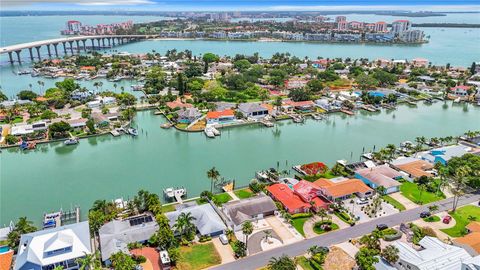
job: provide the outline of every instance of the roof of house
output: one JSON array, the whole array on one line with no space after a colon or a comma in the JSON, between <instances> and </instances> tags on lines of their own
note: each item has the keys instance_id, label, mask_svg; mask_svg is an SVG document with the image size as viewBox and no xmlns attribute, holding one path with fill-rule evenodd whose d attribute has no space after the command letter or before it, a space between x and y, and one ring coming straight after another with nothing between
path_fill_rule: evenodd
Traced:
<instances>
[{"instance_id":1,"label":"roof of house","mask_svg":"<svg viewBox=\"0 0 480 270\"><path fill-rule=\"evenodd\" d=\"M250 113L268 110L265 107L257 103L241 103L238 105L238 109L246 113Z\"/></svg>"},{"instance_id":2,"label":"roof of house","mask_svg":"<svg viewBox=\"0 0 480 270\"><path fill-rule=\"evenodd\" d=\"M159 226L153 217L148 214L143 214L141 215L122 220L114 220L102 226L99 231L100 241L100 245L102 252L102 261L105 261L109 259L111 255L119 251L128 253L127 243L139 242L147 240L157 231Z\"/></svg>"},{"instance_id":3,"label":"roof of house","mask_svg":"<svg viewBox=\"0 0 480 270\"><path fill-rule=\"evenodd\" d=\"M318 186L310 182L305 180L302 180L293 186L294 192L304 199L307 202L309 202L316 198L319 190Z\"/></svg>"},{"instance_id":4,"label":"roof of house","mask_svg":"<svg viewBox=\"0 0 480 270\"><path fill-rule=\"evenodd\" d=\"M30 266L35 265L40 267L67 260L78 258L92 253L90 242L90 233L88 220L84 222L76 223L46 230L42 230L35 232L22 235L20 241L19 247L14 267L15 270L20 269L25 266ZM45 256L45 252L52 252L65 248L71 248L71 251L54 254L49 256Z\"/></svg>"},{"instance_id":5,"label":"roof of house","mask_svg":"<svg viewBox=\"0 0 480 270\"><path fill-rule=\"evenodd\" d=\"M471 232L480 232L480 221L475 221L477 222L471 222L465 227Z\"/></svg>"},{"instance_id":6,"label":"roof of house","mask_svg":"<svg viewBox=\"0 0 480 270\"><path fill-rule=\"evenodd\" d=\"M0 270L10 270L11 268L13 257L14 250L10 250L9 251L1 253L0 254Z\"/></svg>"},{"instance_id":7,"label":"roof of house","mask_svg":"<svg viewBox=\"0 0 480 270\"><path fill-rule=\"evenodd\" d=\"M381 165L375 167L361 169L356 171L356 173L372 182L373 182L386 188L402 185L397 181L393 179L395 178L403 176L397 171L391 168L387 165Z\"/></svg>"},{"instance_id":8,"label":"roof of house","mask_svg":"<svg viewBox=\"0 0 480 270\"><path fill-rule=\"evenodd\" d=\"M421 158L426 160L429 162L434 163L436 162L435 158L440 156L443 160L447 161L451 159L453 157L457 157L462 156L467 153L471 151L471 148L467 146L463 145L451 145L453 146L448 146L434 149L420 153Z\"/></svg>"},{"instance_id":9,"label":"roof of house","mask_svg":"<svg viewBox=\"0 0 480 270\"><path fill-rule=\"evenodd\" d=\"M471 248L477 252L477 254L480 254L480 232L472 232L462 237L457 238L453 240L456 244L457 243L470 246Z\"/></svg>"},{"instance_id":10,"label":"roof of house","mask_svg":"<svg viewBox=\"0 0 480 270\"><path fill-rule=\"evenodd\" d=\"M430 177L434 176L427 170L432 170L434 166L433 165L433 164L423 160L414 158L405 158L403 159L398 159L392 162L392 165L401 170L416 178L423 176L427 176Z\"/></svg>"},{"instance_id":11,"label":"roof of house","mask_svg":"<svg viewBox=\"0 0 480 270\"><path fill-rule=\"evenodd\" d=\"M208 112L207 115L207 119L217 119L223 117L227 117L234 116L234 110L230 109L225 109L227 110L220 111L216 111Z\"/></svg>"},{"instance_id":12,"label":"roof of house","mask_svg":"<svg viewBox=\"0 0 480 270\"><path fill-rule=\"evenodd\" d=\"M334 182L328 179L322 178L314 182L314 184L325 190L328 194L335 198L341 197L349 195L356 193L365 193L373 190L365 184L359 179L348 179L336 182Z\"/></svg>"},{"instance_id":13,"label":"roof of house","mask_svg":"<svg viewBox=\"0 0 480 270\"><path fill-rule=\"evenodd\" d=\"M201 116L202 115L198 110L197 108L191 107L192 108L188 107L182 109L177 112L179 117L182 118L196 118Z\"/></svg>"},{"instance_id":14,"label":"roof of house","mask_svg":"<svg viewBox=\"0 0 480 270\"><path fill-rule=\"evenodd\" d=\"M461 269L461 262L464 260L471 259L471 256L462 248L446 244L434 237L425 236L419 243L424 249L417 251L408 244L401 241L396 241L392 244L399 249L399 255L400 259L418 267L421 270L440 270Z\"/></svg>"},{"instance_id":15,"label":"roof of house","mask_svg":"<svg viewBox=\"0 0 480 270\"><path fill-rule=\"evenodd\" d=\"M296 209L305 208L309 208L310 204L305 202L288 187L287 185L283 184L274 184L268 187L267 186L267 190L279 201L287 208L291 210Z\"/></svg>"},{"instance_id":16,"label":"roof of house","mask_svg":"<svg viewBox=\"0 0 480 270\"><path fill-rule=\"evenodd\" d=\"M234 223L236 226L244 222L244 221L252 219L252 217L277 210L276 205L270 197L262 194L256 196L241 200L233 201L223 204L223 209Z\"/></svg>"},{"instance_id":17,"label":"roof of house","mask_svg":"<svg viewBox=\"0 0 480 270\"><path fill-rule=\"evenodd\" d=\"M193 105L188 103L183 103L179 101L171 101L173 102L168 102L167 101L166 106L172 109L177 108L177 107L180 108L189 108L193 107Z\"/></svg>"},{"instance_id":18,"label":"roof of house","mask_svg":"<svg viewBox=\"0 0 480 270\"><path fill-rule=\"evenodd\" d=\"M203 204L184 208L180 210L164 213L169 220L170 227L173 227L178 217L182 213L189 213L196 219L192 221L201 235L209 235L226 229L226 226L222 220L210 204Z\"/></svg>"},{"instance_id":19,"label":"roof of house","mask_svg":"<svg viewBox=\"0 0 480 270\"><path fill-rule=\"evenodd\" d=\"M301 170L307 175L313 175L318 174L318 173L323 171L327 168L325 164L321 162L311 162L313 163L304 164L300 166L300 170Z\"/></svg>"}]
</instances>

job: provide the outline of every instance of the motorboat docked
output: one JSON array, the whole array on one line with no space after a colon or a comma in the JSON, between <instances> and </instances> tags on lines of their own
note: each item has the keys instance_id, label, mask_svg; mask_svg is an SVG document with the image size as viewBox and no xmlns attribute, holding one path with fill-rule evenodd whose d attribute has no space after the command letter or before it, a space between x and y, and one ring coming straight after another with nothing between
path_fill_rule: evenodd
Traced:
<instances>
[{"instance_id":1,"label":"motorboat docked","mask_svg":"<svg viewBox=\"0 0 480 270\"><path fill-rule=\"evenodd\" d=\"M183 202L182 197L183 197L187 195L187 190L183 186L179 188L176 188L170 187L163 190L164 194L165 197L170 200L174 198L177 202L181 203Z\"/></svg>"},{"instance_id":2,"label":"motorboat docked","mask_svg":"<svg viewBox=\"0 0 480 270\"><path fill-rule=\"evenodd\" d=\"M273 168L269 168L271 169L261 171L257 171L255 175L256 179L257 179L260 181L266 181L277 182L279 178L279 173Z\"/></svg>"},{"instance_id":3,"label":"motorboat docked","mask_svg":"<svg viewBox=\"0 0 480 270\"><path fill-rule=\"evenodd\" d=\"M55 228L56 227L61 226L61 222L62 212L60 211L56 212L50 213L47 214L44 214L43 227L43 229Z\"/></svg>"},{"instance_id":4,"label":"motorboat docked","mask_svg":"<svg viewBox=\"0 0 480 270\"><path fill-rule=\"evenodd\" d=\"M298 123L303 123L305 119L304 118L303 116L299 115L294 115L296 116L292 116L293 122Z\"/></svg>"},{"instance_id":5,"label":"motorboat docked","mask_svg":"<svg viewBox=\"0 0 480 270\"><path fill-rule=\"evenodd\" d=\"M214 135L217 136L221 135L220 131L214 127L211 127L211 129Z\"/></svg>"},{"instance_id":6,"label":"motorboat docked","mask_svg":"<svg viewBox=\"0 0 480 270\"><path fill-rule=\"evenodd\" d=\"M173 125L170 123L165 123L159 126L164 129L168 129L172 127Z\"/></svg>"},{"instance_id":7,"label":"motorboat docked","mask_svg":"<svg viewBox=\"0 0 480 270\"><path fill-rule=\"evenodd\" d=\"M138 136L138 132L137 129L133 128L128 128L127 130L128 134L132 135L133 136Z\"/></svg>"},{"instance_id":8,"label":"motorboat docked","mask_svg":"<svg viewBox=\"0 0 480 270\"><path fill-rule=\"evenodd\" d=\"M323 120L323 116L320 114L313 114L311 115L314 120Z\"/></svg>"},{"instance_id":9,"label":"motorboat docked","mask_svg":"<svg viewBox=\"0 0 480 270\"><path fill-rule=\"evenodd\" d=\"M66 145L74 145L79 143L79 142L78 138L71 138L64 141L65 146Z\"/></svg>"},{"instance_id":10,"label":"motorboat docked","mask_svg":"<svg viewBox=\"0 0 480 270\"><path fill-rule=\"evenodd\" d=\"M17 75L26 75L31 74L31 71L27 70L19 70L17 73Z\"/></svg>"},{"instance_id":11,"label":"motorboat docked","mask_svg":"<svg viewBox=\"0 0 480 270\"><path fill-rule=\"evenodd\" d=\"M215 134L213 130L212 131L212 127L206 127L204 130L205 135L209 138L214 138L215 136Z\"/></svg>"},{"instance_id":12,"label":"motorboat docked","mask_svg":"<svg viewBox=\"0 0 480 270\"><path fill-rule=\"evenodd\" d=\"M20 147L21 150L29 150L34 149L36 148L36 144L37 143L33 142L22 141L22 142L19 147Z\"/></svg>"}]
</instances>

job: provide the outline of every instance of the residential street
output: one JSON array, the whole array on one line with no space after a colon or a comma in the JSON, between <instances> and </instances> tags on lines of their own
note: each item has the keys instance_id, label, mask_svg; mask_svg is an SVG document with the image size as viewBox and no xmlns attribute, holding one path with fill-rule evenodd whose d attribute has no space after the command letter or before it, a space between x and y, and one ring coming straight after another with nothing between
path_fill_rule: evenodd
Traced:
<instances>
[{"instance_id":1,"label":"residential street","mask_svg":"<svg viewBox=\"0 0 480 270\"><path fill-rule=\"evenodd\" d=\"M307 249L313 245L324 246L329 246L347 241L352 238L356 238L369 233L374 230L376 225L383 223L389 226L393 226L413 221L419 219L419 214L423 211L427 211L430 204L428 204L414 209L408 210L392 215L384 217L368 222L344 229L339 230L285 246L259 253L236 261L210 268L217 270L237 270L256 269L265 266L272 257L278 257L284 254L291 256L298 256L306 253ZM461 198L458 204L459 207L480 200L480 194L467 194ZM437 212L445 211L452 207L452 202L453 198L449 198L432 204L437 204L439 208Z\"/></svg>"}]
</instances>

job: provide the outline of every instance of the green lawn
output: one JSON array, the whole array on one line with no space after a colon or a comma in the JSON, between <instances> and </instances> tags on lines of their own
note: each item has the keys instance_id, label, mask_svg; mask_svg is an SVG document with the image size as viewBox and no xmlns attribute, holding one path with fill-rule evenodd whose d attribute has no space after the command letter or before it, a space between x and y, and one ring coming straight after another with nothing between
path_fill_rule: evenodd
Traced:
<instances>
[{"instance_id":1,"label":"green lawn","mask_svg":"<svg viewBox=\"0 0 480 270\"><path fill-rule=\"evenodd\" d=\"M190 247L184 246L180 248L180 258L177 263L176 268L179 270L194 270L207 268L221 263L221 259L212 242L205 244L196 244Z\"/></svg>"},{"instance_id":2,"label":"green lawn","mask_svg":"<svg viewBox=\"0 0 480 270\"><path fill-rule=\"evenodd\" d=\"M328 222L324 221L325 222L319 222L315 223L314 228L313 226L313 231L318 234L322 234L328 231L326 231L321 228L321 225L325 223L330 223L331 229L330 231L333 231L339 229L339 226L336 224L332 222Z\"/></svg>"},{"instance_id":3,"label":"green lawn","mask_svg":"<svg viewBox=\"0 0 480 270\"><path fill-rule=\"evenodd\" d=\"M220 206L229 201L232 200L231 196L227 193L222 193L214 195L213 200L214 201L216 205Z\"/></svg>"},{"instance_id":4,"label":"green lawn","mask_svg":"<svg viewBox=\"0 0 480 270\"><path fill-rule=\"evenodd\" d=\"M426 204L444 199L445 197L446 196L442 193L441 195L429 192L425 190L422 193L421 198L420 195L420 191L418 188L417 184L406 181L400 186L400 188L401 194L413 202L420 204Z\"/></svg>"},{"instance_id":5,"label":"green lawn","mask_svg":"<svg viewBox=\"0 0 480 270\"><path fill-rule=\"evenodd\" d=\"M432 215L432 216L424 218L422 219L426 222L436 222L440 221L440 217L436 216L437 215Z\"/></svg>"},{"instance_id":6,"label":"green lawn","mask_svg":"<svg viewBox=\"0 0 480 270\"><path fill-rule=\"evenodd\" d=\"M292 220L292 224L297 231L303 236L305 236L304 229L303 231L304 224L307 220L311 218L312 217L299 217L297 218L293 218Z\"/></svg>"},{"instance_id":7,"label":"green lawn","mask_svg":"<svg viewBox=\"0 0 480 270\"><path fill-rule=\"evenodd\" d=\"M405 206L393 198L387 195L383 195L382 198L385 201L393 206L400 211L402 211L406 210Z\"/></svg>"},{"instance_id":8,"label":"green lawn","mask_svg":"<svg viewBox=\"0 0 480 270\"><path fill-rule=\"evenodd\" d=\"M450 213L453 218L455 219L456 223L454 227L446 229L442 229L440 230L452 237L460 237L464 235L465 231L465 227L473 220L469 220L469 216L470 217L477 220L475 221L480 221L480 207L472 205L467 205L456 210L455 213Z\"/></svg>"},{"instance_id":9,"label":"green lawn","mask_svg":"<svg viewBox=\"0 0 480 270\"><path fill-rule=\"evenodd\" d=\"M162 205L162 212L164 213L171 212L176 210L175 207L176 203L172 203L174 204Z\"/></svg>"},{"instance_id":10,"label":"green lawn","mask_svg":"<svg viewBox=\"0 0 480 270\"><path fill-rule=\"evenodd\" d=\"M321 178L324 178L331 179L339 176L335 175L329 170L323 174L311 175L304 176L302 177L303 179L308 181L313 182Z\"/></svg>"},{"instance_id":11,"label":"green lawn","mask_svg":"<svg viewBox=\"0 0 480 270\"><path fill-rule=\"evenodd\" d=\"M244 199L252 197L254 194L249 190L251 189L245 188L247 189L243 189L234 191L234 194L240 199Z\"/></svg>"}]
</instances>

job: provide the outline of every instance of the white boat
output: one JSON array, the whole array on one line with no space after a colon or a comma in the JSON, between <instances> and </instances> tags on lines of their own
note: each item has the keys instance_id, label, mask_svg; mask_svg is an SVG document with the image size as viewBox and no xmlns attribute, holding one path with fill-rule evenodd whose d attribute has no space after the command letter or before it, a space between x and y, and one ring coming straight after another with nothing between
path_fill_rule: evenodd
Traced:
<instances>
[{"instance_id":1,"label":"white boat","mask_svg":"<svg viewBox=\"0 0 480 270\"><path fill-rule=\"evenodd\" d=\"M211 129L213 133L215 136L219 136L221 134L219 130L218 131L215 127L211 127Z\"/></svg>"},{"instance_id":2,"label":"white boat","mask_svg":"<svg viewBox=\"0 0 480 270\"><path fill-rule=\"evenodd\" d=\"M324 117L320 114L312 114L312 118L315 120L322 120L323 118Z\"/></svg>"},{"instance_id":3,"label":"white boat","mask_svg":"<svg viewBox=\"0 0 480 270\"><path fill-rule=\"evenodd\" d=\"M79 143L79 140L76 138L71 138L64 141L65 146L66 145L74 145Z\"/></svg>"},{"instance_id":4,"label":"white boat","mask_svg":"<svg viewBox=\"0 0 480 270\"><path fill-rule=\"evenodd\" d=\"M144 86L144 85L139 84L137 85L131 85L132 90L135 91L139 91L143 90Z\"/></svg>"},{"instance_id":5,"label":"white boat","mask_svg":"<svg viewBox=\"0 0 480 270\"><path fill-rule=\"evenodd\" d=\"M453 102L455 103L459 103L461 99L460 98L456 98Z\"/></svg>"},{"instance_id":6,"label":"white boat","mask_svg":"<svg viewBox=\"0 0 480 270\"><path fill-rule=\"evenodd\" d=\"M293 117L293 122L298 123L302 123L304 122L304 118L302 116L298 115L299 116L293 116L292 119Z\"/></svg>"},{"instance_id":7,"label":"white boat","mask_svg":"<svg viewBox=\"0 0 480 270\"><path fill-rule=\"evenodd\" d=\"M208 128L205 128L204 132L206 136L210 138L214 138L215 136L214 132L213 131L210 127L206 127Z\"/></svg>"},{"instance_id":8,"label":"white boat","mask_svg":"<svg viewBox=\"0 0 480 270\"><path fill-rule=\"evenodd\" d=\"M139 135L138 134L138 131L134 128L128 128L127 131L130 135L135 136Z\"/></svg>"}]
</instances>

